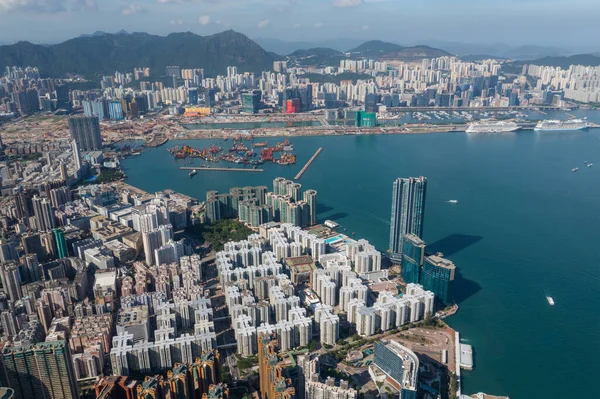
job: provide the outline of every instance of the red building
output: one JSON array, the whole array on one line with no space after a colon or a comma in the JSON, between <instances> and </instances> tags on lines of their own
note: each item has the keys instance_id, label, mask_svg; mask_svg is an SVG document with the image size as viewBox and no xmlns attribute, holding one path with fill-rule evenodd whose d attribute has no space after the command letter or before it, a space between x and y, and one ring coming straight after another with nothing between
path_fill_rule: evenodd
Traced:
<instances>
[{"instance_id":1,"label":"red building","mask_svg":"<svg viewBox=\"0 0 600 399\"><path fill-rule=\"evenodd\" d=\"M288 114L299 113L301 109L301 104L300 99L289 99L291 100L287 100L286 107L286 113Z\"/></svg>"}]
</instances>

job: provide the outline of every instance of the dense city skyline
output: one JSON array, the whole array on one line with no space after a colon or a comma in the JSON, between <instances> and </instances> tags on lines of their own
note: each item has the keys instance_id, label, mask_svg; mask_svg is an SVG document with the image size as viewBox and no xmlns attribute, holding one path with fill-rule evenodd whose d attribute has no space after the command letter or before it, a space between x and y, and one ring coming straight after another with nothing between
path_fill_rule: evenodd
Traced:
<instances>
[{"instance_id":1,"label":"dense city skyline","mask_svg":"<svg viewBox=\"0 0 600 399\"><path fill-rule=\"evenodd\" d=\"M376 38L405 44L434 43L440 40L467 43L502 43L510 45L541 45L562 47L571 52L594 52L600 50L593 39L595 32L594 17L600 9L598 4L589 0L557 1L541 4L538 0L499 2L477 2L477 7L471 7L472 0L463 0L453 3L437 0L425 8L421 4L389 0L336 0L300 2L296 0L234 0L224 1L202 0L142 0L136 1L108 0L101 2L94 0L0 0L0 16L6 16L0 29L1 42L6 43L27 40L37 43L55 43L97 30L113 32L123 29L163 35L176 31L190 31L204 36L228 29L240 31L251 37L282 38L288 41L320 41L323 37L367 40ZM576 9L588 10L576 19L567 20L563 17ZM507 29L506 20L519 29ZM27 30L21 29L24 24L30 25ZM431 14L431 6L436 7L436 12Z\"/></svg>"}]
</instances>

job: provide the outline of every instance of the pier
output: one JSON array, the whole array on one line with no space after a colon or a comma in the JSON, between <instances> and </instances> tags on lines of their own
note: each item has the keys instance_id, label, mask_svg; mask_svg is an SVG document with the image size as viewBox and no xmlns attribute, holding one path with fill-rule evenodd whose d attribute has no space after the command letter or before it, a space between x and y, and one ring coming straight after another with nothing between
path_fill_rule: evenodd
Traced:
<instances>
[{"instance_id":1,"label":"pier","mask_svg":"<svg viewBox=\"0 0 600 399\"><path fill-rule=\"evenodd\" d=\"M216 168L198 167L180 167L180 170L185 170L194 171L192 170L201 171L221 171L242 172L264 172L264 169L259 169L237 168L220 168L214 167Z\"/></svg>"},{"instance_id":2,"label":"pier","mask_svg":"<svg viewBox=\"0 0 600 399\"><path fill-rule=\"evenodd\" d=\"M300 171L294 178L294 180L297 180L301 178L301 177L306 171L310 166L312 163L322 151L323 149L324 148L320 147Z\"/></svg>"}]
</instances>

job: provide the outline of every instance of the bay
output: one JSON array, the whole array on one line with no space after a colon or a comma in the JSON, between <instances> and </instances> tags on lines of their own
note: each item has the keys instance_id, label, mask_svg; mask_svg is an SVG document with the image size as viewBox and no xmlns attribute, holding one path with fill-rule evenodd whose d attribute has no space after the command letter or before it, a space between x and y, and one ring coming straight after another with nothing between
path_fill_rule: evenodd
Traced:
<instances>
[{"instance_id":1,"label":"bay","mask_svg":"<svg viewBox=\"0 0 600 399\"><path fill-rule=\"evenodd\" d=\"M207 190L226 192L233 186L266 185L271 189L273 178L280 176L292 179L319 146L325 149L299 181L304 187L318 190L318 219L333 219L356 236L366 238L384 252L388 246L392 181L398 177L427 176L428 186L424 237L429 250L440 251L459 267L454 294L460 306L459 313L447 320L475 350L475 370L463 373L463 391L509 395L512 399L540 397L550 398L587 397L596 390L592 376L600 372L600 268L598 243L600 223L600 129L579 132L536 133L529 131L498 135L470 135L463 133L439 133L416 135L309 137L290 137L299 162L292 166L262 165L264 173L200 172L192 179L179 166L192 166L165 151L171 146L187 144L198 149L213 144L229 147L232 143L219 140L170 141L163 147L144 150L143 154L122 161L129 183L150 192L169 188L204 200ZM589 115L591 121L600 122L599 113L576 112L577 116ZM552 307L548 305L545 296L550 294L557 304ZM283 139L268 138L270 145ZM584 161L597 164L587 169ZM200 160L194 160L195 165L205 164ZM579 167L577 174L570 170Z\"/></svg>"}]
</instances>

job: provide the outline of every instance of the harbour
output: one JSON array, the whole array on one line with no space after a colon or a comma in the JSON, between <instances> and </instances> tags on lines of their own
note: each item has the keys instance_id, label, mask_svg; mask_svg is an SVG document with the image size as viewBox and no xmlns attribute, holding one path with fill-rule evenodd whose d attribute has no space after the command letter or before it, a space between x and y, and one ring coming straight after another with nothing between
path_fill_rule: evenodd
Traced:
<instances>
[{"instance_id":1,"label":"harbour","mask_svg":"<svg viewBox=\"0 0 600 399\"><path fill-rule=\"evenodd\" d=\"M592 389L586 377L576 372L577 364L590 363L589 348L600 348L600 340L593 332L600 329L600 320L588 318L595 310L595 301L581 301L581 297L595 297L600 280L595 263L594 228L600 224L600 218L595 211L600 193L598 168L584 168L584 161L596 164L600 148L600 130L537 134L527 131L514 134L470 135L463 133L297 137L291 138L299 164L306 164L320 146L327 150L302 176L302 185L319 191L318 220L330 220L372 242L381 250L386 250L389 240L391 182L399 176L428 176L428 195L424 239L431 249L442 253L458 265L455 290L460 311L444 320L478 352L474 371L462 370L463 392L487 391L507 394L512 398L548 397L581 395ZM129 183L150 192L169 188L202 199L210 189L226 193L230 188L266 184L279 175L291 180L298 172L297 168L264 163L262 173L200 173L192 180L179 167L195 167L159 148L144 150L143 154L122 160ZM175 140L169 144L199 148L224 144L222 139ZM572 382L577 389L561 386L549 388L545 383L548 375L560 375ZM566 255L561 246L548 246L547 242L561 242L577 254L577 259ZM546 348L559 338L570 344L557 347L550 353ZM549 306L543 291L551 293L557 305ZM512 375L510 387L497 375ZM525 357L539 366L532 370L529 362L514 362ZM593 357L591 367L598 370L600 357ZM577 173L570 172L576 164L582 169Z\"/></svg>"},{"instance_id":2,"label":"harbour","mask_svg":"<svg viewBox=\"0 0 600 399\"><path fill-rule=\"evenodd\" d=\"M209 171L232 172L264 172L264 169L244 168L232 168L210 167L180 167L181 170L198 171Z\"/></svg>"}]
</instances>

